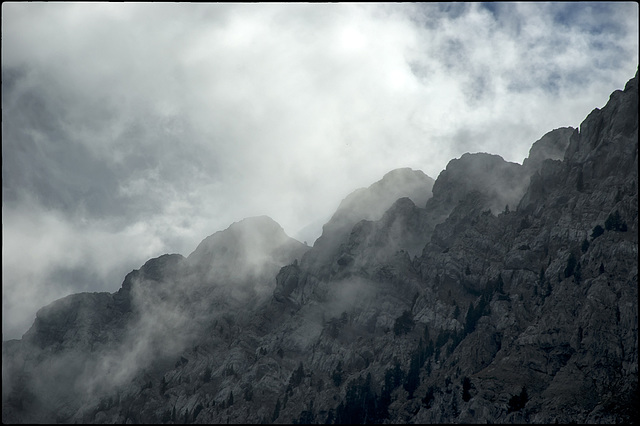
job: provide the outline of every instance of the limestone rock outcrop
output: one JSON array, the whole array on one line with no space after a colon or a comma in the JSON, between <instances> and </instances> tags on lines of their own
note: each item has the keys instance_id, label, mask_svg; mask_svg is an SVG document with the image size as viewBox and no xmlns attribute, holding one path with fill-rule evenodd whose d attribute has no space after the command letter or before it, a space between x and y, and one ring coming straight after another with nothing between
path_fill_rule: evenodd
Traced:
<instances>
[{"instance_id":1,"label":"limestone rock outcrop","mask_svg":"<svg viewBox=\"0 0 640 426\"><path fill-rule=\"evenodd\" d=\"M332 264L336 260L336 256L340 256L339 251L341 245L346 243L352 229L360 220L376 221L382 218L385 212L400 198L408 198L415 204L421 207L431 198L434 180L421 171L408 168L402 168L393 170L384 175L382 179L366 188L361 188L348 195L340 204L338 208L329 221L324 225L322 234L314 244L314 249L306 255L302 262L310 269L314 269L316 273L325 276L328 272L325 267Z\"/></svg>"},{"instance_id":2,"label":"limestone rock outcrop","mask_svg":"<svg viewBox=\"0 0 640 426\"><path fill-rule=\"evenodd\" d=\"M3 422L174 423L629 423L638 419L638 74L621 91L614 92L605 107L593 111L578 128L553 129L534 144L522 165L485 153L466 154L450 162L435 181L411 169L395 170L376 184L347 196L312 248L288 238L278 224L265 217L247 219L205 239L190 256L168 255L153 259L126 277L119 292L71 295L40 310L32 328L19 340L3 342Z\"/></svg>"}]
</instances>

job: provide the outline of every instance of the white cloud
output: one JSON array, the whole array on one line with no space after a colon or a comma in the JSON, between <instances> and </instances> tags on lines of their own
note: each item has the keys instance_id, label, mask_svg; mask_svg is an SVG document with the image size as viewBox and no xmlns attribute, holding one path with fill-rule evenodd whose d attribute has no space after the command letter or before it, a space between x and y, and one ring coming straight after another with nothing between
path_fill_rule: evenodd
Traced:
<instances>
[{"instance_id":1,"label":"white cloud","mask_svg":"<svg viewBox=\"0 0 640 426\"><path fill-rule=\"evenodd\" d=\"M134 268L138 268L146 259L164 253L168 248L161 239L157 223L136 222L116 232L98 221L90 220L74 222L54 211L43 211L35 208L30 211L25 210L3 209L3 339L20 337L30 327L39 308L71 293L86 291L116 291L126 274ZM74 277L73 270L81 272L76 275L82 281L66 282L67 278Z\"/></svg>"},{"instance_id":2,"label":"white cloud","mask_svg":"<svg viewBox=\"0 0 640 426\"><path fill-rule=\"evenodd\" d=\"M83 283L45 283L58 266L76 268L90 264L104 280L111 280L121 264L140 266L148 257L167 252L190 253L201 239L245 217L267 214L280 223L290 235L333 212L342 198L354 189L370 185L392 168L411 167L436 178L449 160L467 152L484 151L499 154L509 161L522 161L534 141L553 128L577 125L594 108L603 106L612 90L619 88L635 73L638 62L638 6L629 2L607 5L535 3L495 4L458 3L388 4L219 4L3 3L2 42L3 102L3 271L13 282L3 279L4 294L24 293L34 309L59 294L81 290ZM16 297L3 305L4 338L17 327ZM95 290L115 291L122 276L105 288L91 287ZM52 247L65 248L65 252L52 255ZM24 244L34 248L20 256ZM28 233L39 228L41 237Z\"/></svg>"}]
</instances>

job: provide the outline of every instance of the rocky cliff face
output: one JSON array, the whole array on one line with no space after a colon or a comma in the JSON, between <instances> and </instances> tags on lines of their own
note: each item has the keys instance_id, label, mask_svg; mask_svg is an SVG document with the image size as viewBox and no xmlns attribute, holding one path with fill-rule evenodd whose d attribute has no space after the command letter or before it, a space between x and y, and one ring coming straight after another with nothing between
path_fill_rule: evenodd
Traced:
<instances>
[{"instance_id":1,"label":"rocky cliff face","mask_svg":"<svg viewBox=\"0 0 640 426\"><path fill-rule=\"evenodd\" d=\"M266 217L247 219L205 239L189 257L165 254L128 275L117 293L76 294L60 300L40 310L32 328L19 340L3 342L3 422L305 423L550 423L554 422L617 423L637 419L638 339L638 75L621 91L614 92L606 106L593 111L578 128L555 129L536 142L521 166L490 154L468 154L451 161L435 182L407 168L384 177L381 183L347 197L311 249L287 237L279 226ZM399 179L406 189L384 184Z\"/></svg>"},{"instance_id":2,"label":"rocky cliff face","mask_svg":"<svg viewBox=\"0 0 640 426\"><path fill-rule=\"evenodd\" d=\"M400 198L408 198L415 204L423 206L432 195L433 179L422 172L406 168L394 170L388 173L379 181L366 188L361 188L348 195L340 204L337 210L328 222L324 225L322 234L314 244L314 249L302 260L306 269L314 270L315 274L324 277L330 275L332 268L340 255L342 245L347 244L352 229L360 220L375 221L380 220L388 209Z\"/></svg>"}]
</instances>

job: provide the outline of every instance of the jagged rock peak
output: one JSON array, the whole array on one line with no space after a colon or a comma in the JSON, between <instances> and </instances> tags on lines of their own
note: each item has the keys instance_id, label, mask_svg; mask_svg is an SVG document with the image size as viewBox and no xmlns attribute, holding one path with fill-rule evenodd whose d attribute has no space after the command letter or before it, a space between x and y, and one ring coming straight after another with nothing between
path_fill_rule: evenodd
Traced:
<instances>
[{"instance_id":1,"label":"jagged rock peak","mask_svg":"<svg viewBox=\"0 0 640 426\"><path fill-rule=\"evenodd\" d=\"M187 257L191 261L197 261L204 253L209 251L215 246L225 245L226 246L235 246L252 245L267 248L267 246L277 247L286 242L296 242L298 241L288 236L282 227L276 221L265 215L260 216L250 217L237 222L232 223L227 229L214 233L203 240L194 251Z\"/></svg>"},{"instance_id":2,"label":"jagged rock peak","mask_svg":"<svg viewBox=\"0 0 640 426\"><path fill-rule=\"evenodd\" d=\"M572 135L577 131L572 127L562 127L551 131L546 134L540 139L534 143L530 149L528 157L524 159L523 166L533 171L539 169L543 161L547 159L556 160L562 160L564 156Z\"/></svg>"},{"instance_id":3,"label":"jagged rock peak","mask_svg":"<svg viewBox=\"0 0 640 426\"><path fill-rule=\"evenodd\" d=\"M477 153L465 153L460 158L451 160L440 174L434 185L434 195L438 195L443 189L454 184L460 184L465 188L482 189L494 186L497 180L504 175L515 174L514 170L518 170L518 164L505 161L500 155L479 152Z\"/></svg>"},{"instance_id":4,"label":"jagged rock peak","mask_svg":"<svg viewBox=\"0 0 640 426\"><path fill-rule=\"evenodd\" d=\"M606 105L601 109L595 108L580 125L579 132L572 138L564 159L572 164L585 163L585 173L599 179L605 177L617 168L619 173L625 173L633 167L637 168L638 94L638 72L626 85L624 90L617 90L612 93ZM605 157L594 162L596 156Z\"/></svg>"},{"instance_id":5,"label":"jagged rock peak","mask_svg":"<svg viewBox=\"0 0 640 426\"><path fill-rule=\"evenodd\" d=\"M214 233L203 240L198 246L195 251L188 256L187 261L195 270L214 281L242 281L275 274L279 268L301 257L310 247L288 236L280 225L268 216L257 216L247 218L234 223L224 230Z\"/></svg>"},{"instance_id":6,"label":"jagged rock peak","mask_svg":"<svg viewBox=\"0 0 640 426\"><path fill-rule=\"evenodd\" d=\"M427 200L431 195L431 190L435 180L420 170L414 170L410 168L399 168L390 171L384 175L382 179L368 187L371 189L384 188L388 188L392 191L394 190L407 193L406 197L412 200L418 206L424 206ZM400 199L403 194L398 194Z\"/></svg>"},{"instance_id":7,"label":"jagged rock peak","mask_svg":"<svg viewBox=\"0 0 640 426\"><path fill-rule=\"evenodd\" d=\"M227 229L214 233L213 235L224 233L236 233L253 232L264 235L285 234L284 228L274 220L268 216L264 215L259 215L261 216L248 217L233 223Z\"/></svg>"},{"instance_id":8,"label":"jagged rock peak","mask_svg":"<svg viewBox=\"0 0 640 426\"><path fill-rule=\"evenodd\" d=\"M183 263L185 259L181 254L165 254L149 260L139 269L142 278L149 280L160 281L166 278L168 274L175 273Z\"/></svg>"},{"instance_id":9,"label":"jagged rock peak","mask_svg":"<svg viewBox=\"0 0 640 426\"><path fill-rule=\"evenodd\" d=\"M630 194L637 192L638 155L638 73L626 84L624 91L617 90L612 93L606 105L601 109L595 108L582 122L577 130L572 133L562 161L549 161L542 164L538 173L533 174L528 191L521 200L520 207L532 211L540 210L542 200L549 198L549 194L556 191L559 200L566 196L565 192L572 191L595 193L592 197L600 199L596 209L600 209L626 192ZM602 190L616 180L618 188Z\"/></svg>"},{"instance_id":10,"label":"jagged rock peak","mask_svg":"<svg viewBox=\"0 0 640 426\"><path fill-rule=\"evenodd\" d=\"M512 207L516 206L525 190L529 179L520 164L505 161L501 156L487 153L465 153L458 159L454 159L449 162L445 170L441 172L433 187L433 197L427 202L427 208L440 214L443 219L453 210L457 204L471 193L476 191L486 195L489 201L488 207L496 214L508 205Z\"/></svg>"},{"instance_id":11,"label":"jagged rock peak","mask_svg":"<svg viewBox=\"0 0 640 426\"><path fill-rule=\"evenodd\" d=\"M414 170L410 168L399 168L386 173L382 179L365 188L361 188L348 195L340 204L333 216L323 227L323 233L316 241L312 250L305 255L304 264L324 264L335 255L340 245L346 242L353 227L362 220L375 221L380 220L385 212L400 198L408 198L417 205L424 206L432 195L433 179L420 170Z\"/></svg>"},{"instance_id":12,"label":"jagged rock peak","mask_svg":"<svg viewBox=\"0 0 640 426\"><path fill-rule=\"evenodd\" d=\"M110 313L108 308L113 306L111 294L104 292L85 292L70 295L55 301L38 310L35 321L30 329L23 335L23 339L43 348L51 345L56 346L71 346L80 342L86 337L96 324L101 324L108 321ZM76 330L74 334L68 332L72 329Z\"/></svg>"},{"instance_id":13,"label":"jagged rock peak","mask_svg":"<svg viewBox=\"0 0 640 426\"><path fill-rule=\"evenodd\" d=\"M351 193L343 200L329 222L323 226L323 234L316 243L321 246L326 243L336 234L348 231L360 220L379 220L387 209L397 200L404 197L410 198L416 205L423 206L432 195L433 179L421 171L408 168L399 168L385 174L382 179L365 188L361 188Z\"/></svg>"},{"instance_id":14,"label":"jagged rock peak","mask_svg":"<svg viewBox=\"0 0 640 426\"><path fill-rule=\"evenodd\" d=\"M431 191L435 180L423 172L409 168L397 168L385 174L382 179L365 188L361 188L348 195L341 203L336 214L349 210L357 212L361 219L372 220L378 220L389 206L399 198L408 197L418 206L423 206L431 196Z\"/></svg>"},{"instance_id":15,"label":"jagged rock peak","mask_svg":"<svg viewBox=\"0 0 640 426\"><path fill-rule=\"evenodd\" d=\"M245 218L237 222L232 223L227 229L232 230L254 230L264 232L285 233L284 229L274 220L268 216L263 215Z\"/></svg>"}]
</instances>

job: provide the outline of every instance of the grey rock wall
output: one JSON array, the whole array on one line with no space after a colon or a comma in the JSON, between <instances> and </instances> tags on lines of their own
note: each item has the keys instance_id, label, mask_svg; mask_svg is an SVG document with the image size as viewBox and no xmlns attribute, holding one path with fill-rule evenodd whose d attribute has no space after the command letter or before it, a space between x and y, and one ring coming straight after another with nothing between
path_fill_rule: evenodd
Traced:
<instances>
[{"instance_id":1,"label":"grey rock wall","mask_svg":"<svg viewBox=\"0 0 640 426\"><path fill-rule=\"evenodd\" d=\"M3 422L178 423L627 423L637 419L638 337L638 137L638 75L621 91L614 92L606 106L593 111L578 128L555 129L534 143L522 166L485 153L468 154L451 161L435 182L418 172L402 169L346 198L312 249L289 238L275 222L265 217L247 219L205 239L190 256L166 255L152 260L128 275L117 293L76 294L60 300L40 310L32 328L19 340L3 342Z\"/></svg>"}]
</instances>

